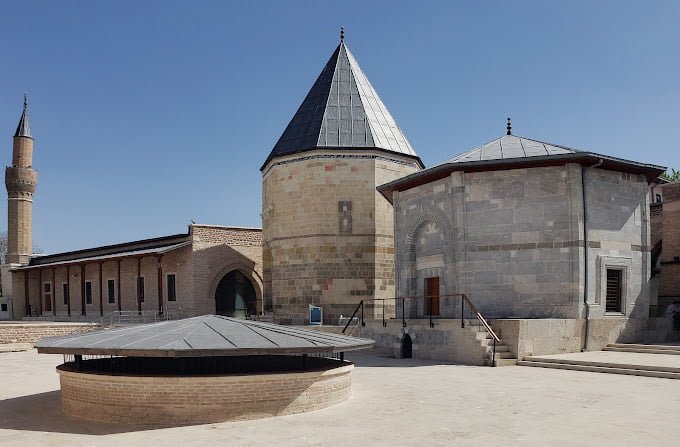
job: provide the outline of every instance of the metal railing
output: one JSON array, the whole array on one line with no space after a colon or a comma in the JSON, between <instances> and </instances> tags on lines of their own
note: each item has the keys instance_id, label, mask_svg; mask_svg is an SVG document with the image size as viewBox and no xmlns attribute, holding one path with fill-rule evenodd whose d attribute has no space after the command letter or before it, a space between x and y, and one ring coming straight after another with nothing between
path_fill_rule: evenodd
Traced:
<instances>
[{"instance_id":1,"label":"metal railing","mask_svg":"<svg viewBox=\"0 0 680 447\"><path fill-rule=\"evenodd\" d=\"M408 297L380 299L361 300L342 330L343 335L355 320L355 326L365 326L365 314L371 315L376 319L381 319L383 327L387 327L387 319L401 319L403 327L407 327L407 320L416 320L429 319L429 328L434 328L437 319L461 319L461 328L465 328L466 320L470 325L474 321L478 321L480 326L489 334L493 342L492 353L492 363L495 367L496 343L502 342L481 313L467 295L460 293L426 297Z\"/></svg>"}]
</instances>

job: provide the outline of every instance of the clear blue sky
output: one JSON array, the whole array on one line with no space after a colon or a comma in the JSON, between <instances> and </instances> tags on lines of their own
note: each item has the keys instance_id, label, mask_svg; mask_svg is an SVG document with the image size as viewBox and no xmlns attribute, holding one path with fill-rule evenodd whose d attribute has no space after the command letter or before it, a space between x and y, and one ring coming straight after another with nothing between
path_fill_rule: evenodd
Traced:
<instances>
[{"instance_id":1,"label":"clear blue sky","mask_svg":"<svg viewBox=\"0 0 680 447\"><path fill-rule=\"evenodd\" d=\"M680 146L677 130L680 123L680 2L674 1L404 1L108 1L19 1L0 3L0 139L4 164L11 163L11 139L19 117L24 89L29 91L31 123L36 142L34 164L40 176L34 207L34 242L48 253L184 232L189 222L260 227L261 182L260 167L337 44L339 26L346 26L346 41L393 116L427 166L503 135L506 116L512 116L515 134L638 161L680 168ZM6 227L6 207L1 206L0 222Z\"/></svg>"}]
</instances>

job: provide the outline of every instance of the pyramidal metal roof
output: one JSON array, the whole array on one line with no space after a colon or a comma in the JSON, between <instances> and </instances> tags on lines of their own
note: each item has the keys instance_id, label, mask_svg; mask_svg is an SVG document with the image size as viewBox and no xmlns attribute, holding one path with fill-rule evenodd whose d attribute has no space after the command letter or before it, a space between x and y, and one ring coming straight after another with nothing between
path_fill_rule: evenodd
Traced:
<instances>
[{"instance_id":1,"label":"pyramidal metal roof","mask_svg":"<svg viewBox=\"0 0 680 447\"><path fill-rule=\"evenodd\" d=\"M39 340L35 346L40 353L158 357L189 357L222 356L266 355L325 352L342 352L366 348L374 344L373 340L359 338L294 327L214 315L205 315L181 320L167 321Z\"/></svg>"},{"instance_id":2,"label":"pyramidal metal roof","mask_svg":"<svg viewBox=\"0 0 680 447\"><path fill-rule=\"evenodd\" d=\"M441 164L452 163L459 163L477 161L504 160L511 159L579 153L579 150L514 135L506 135L447 160Z\"/></svg>"},{"instance_id":3,"label":"pyramidal metal roof","mask_svg":"<svg viewBox=\"0 0 680 447\"><path fill-rule=\"evenodd\" d=\"M31 130L28 115L28 105L27 96L25 93L24 97L24 101L23 110L20 118L19 123L14 136L17 137L25 137L32 138Z\"/></svg>"},{"instance_id":4,"label":"pyramidal metal roof","mask_svg":"<svg viewBox=\"0 0 680 447\"><path fill-rule=\"evenodd\" d=\"M376 148L410 156L418 157L403 133L367 78L354 57L343 41L341 41L271 152L265 165L274 157L319 148Z\"/></svg>"}]
</instances>

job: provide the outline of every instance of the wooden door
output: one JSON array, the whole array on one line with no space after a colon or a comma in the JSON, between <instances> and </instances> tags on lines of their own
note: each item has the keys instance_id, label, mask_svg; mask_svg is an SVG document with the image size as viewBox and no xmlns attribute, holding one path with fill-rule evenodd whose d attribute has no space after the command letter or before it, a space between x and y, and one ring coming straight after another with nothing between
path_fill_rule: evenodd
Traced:
<instances>
[{"instance_id":1,"label":"wooden door","mask_svg":"<svg viewBox=\"0 0 680 447\"><path fill-rule=\"evenodd\" d=\"M439 283L439 277L434 277L430 278L425 278L425 308L427 312L427 315L439 315L439 300L440 296L439 291L440 290Z\"/></svg>"}]
</instances>

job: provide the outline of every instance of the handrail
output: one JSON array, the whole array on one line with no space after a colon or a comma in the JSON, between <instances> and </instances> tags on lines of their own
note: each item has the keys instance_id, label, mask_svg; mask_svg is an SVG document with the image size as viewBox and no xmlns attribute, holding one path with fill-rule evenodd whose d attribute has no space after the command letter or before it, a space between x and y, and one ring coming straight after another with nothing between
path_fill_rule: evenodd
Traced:
<instances>
[{"instance_id":1,"label":"handrail","mask_svg":"<svg viewBox=\"0 0 680 447\"><path fill-rule=\"evenodd\" d=\"M360 308L361 310L361 325L365 327L364 316L364 300L361 300L359 304L358 304L350 318L348 320L345 326L342 331L343 335L347 329L352 321L353 321Z\"/></svg>"},{"instance_id":2,"label":"handrail","mask_svg":"<svg viewBox=\"0 0 680 447\"><path fill-rule=\"evenodd\" d=\"M465 294L461 294L463 300L468 303L468 305L473 312L474 312L475 316L482 324L495 341L500 342L500 338L498 337L485 319L476 307L471 301ZM463 318L461 318L462 324L463 329L464 327Z\"/></svg>"}]
</instances>

